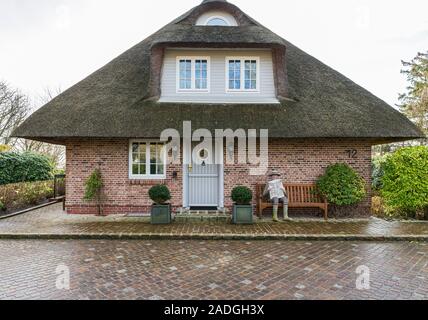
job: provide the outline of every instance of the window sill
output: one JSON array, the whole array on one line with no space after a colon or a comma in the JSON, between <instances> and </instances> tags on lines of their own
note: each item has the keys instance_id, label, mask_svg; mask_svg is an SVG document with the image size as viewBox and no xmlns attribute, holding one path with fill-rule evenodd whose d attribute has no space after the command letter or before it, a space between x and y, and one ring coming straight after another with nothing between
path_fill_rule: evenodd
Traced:
<instances>
[{"instance_id":1,"label":"window sill","mask_svg":"<svg viewBox=\"0 0 428 320\"><path fill-rule=\"evenodd\" d=\"M160 184L164 184L168 182L168 180L166 179L151 179L153 180L147 179L148 180L144 179L145 180L139 179L130 179L129 182L130 185L135 186L139 186L137 185L144 186L151 186Z\"/></svg>"}]
</instances>

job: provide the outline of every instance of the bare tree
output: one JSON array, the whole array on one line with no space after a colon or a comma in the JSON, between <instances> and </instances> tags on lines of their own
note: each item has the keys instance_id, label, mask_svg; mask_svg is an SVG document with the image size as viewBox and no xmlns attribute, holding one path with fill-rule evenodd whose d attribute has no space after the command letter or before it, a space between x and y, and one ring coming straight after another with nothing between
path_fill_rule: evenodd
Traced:
<instances>
[{"instance_id":1,"label":"bare tree","mask_svg":"<svg viewBox=\"0 0 428 320\"><path fill-rule=\"evenodd\" d=\"M10 145L13 146L16 141L10 138L12 131L18 127L25 120L28 115L30 111L30 106L29 102L28 97L21 93L19 90L13 89L6 83L0 80L0 144Z\"/></svg>"},{"instance_id":2,"label":"bare tree","mask_svg":"<svg viewBox=\"0 0 428 320\"><path fill-rule=\"evenodd\" d=\"M51 144L25 139L18 139L14 148L19 151L30 152L35 152L43 154L47 156L51 159L53 163L56 168L63 168L65 165L65 147L58 145ZM46 87L43 94L39 96L38 101L38 105L41 106L49 102L62 92L60 88L53 89Z\"/></svg>"},{"instance_id":3,"label":"bare tree","mask_svg":"<svg viewBox=\"0 0 428 320\"><path fill-rule=\"evenodd\" d=\"M55 168L64 168L65 162L65 147L58 145L50 144L32 140L24 139L18 139L14 149L21 152L34 152L39 153L45 155L50 158Z\"/></svg>"}]
</instances>

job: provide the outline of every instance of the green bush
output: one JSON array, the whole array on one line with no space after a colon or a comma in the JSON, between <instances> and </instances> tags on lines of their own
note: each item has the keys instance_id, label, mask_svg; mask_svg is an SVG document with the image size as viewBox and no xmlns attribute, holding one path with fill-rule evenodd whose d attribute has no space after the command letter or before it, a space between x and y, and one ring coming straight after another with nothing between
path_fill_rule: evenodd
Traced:
<instances>
[{"instance_id":1,"label":"green bush","mask_svg":"<svg viewBox=\"0 0 428 320\"><path fill-rule=\"evenodd\" d=\"M0 201L0 211L6 211L7 208L6 207L3 203L4 202Z\"/></svg>"},{"instance_id":2,"label":"green bush","mask_svg":"<svg viewBox=\"0 0 428 320\"><path fill-rule=\"evenodd\" d=\"M171 199L171 196L170 191L168 187L164 185L157 185L152 187L149 191L149 196L150 198L155 204L162 205L164 204Z\"/></svg>"},{"instance_id":3,"label":"green bush","mask_svg":"<svg viewBox=\"0 0 428 320\"><path fill-rule=\"evenodd\" d=\"M317 187L318 191L327 198L328 202L334 205L344 206L347 205L353 205L358 203L366 197L365 181L356 171L346 164L335 164L328 167L325 174L317 180Z\"/></svg>"},{"instance_id":4,"label":"green bush","mask_svg":"<svg viewBox=\"0 0 428 320\"><path fill-rule=\"evenodd\" d=\"M32 205L36 205L48 199L53 197L53 181L40 181L38 182L32 182L13 184L4 185L0 186L0 203L3 205L0 205L0 210L21 208Z\"/></svg>"},{"instance_id":5,"label":"green bush","mask_svg":"<svg viewBox=\"0 0 428 320\"><path fill-rule=\"evenodd\" d=\"M95 200L100 198L100 193L103 186L101 172L99 169L95 169L94 171L86 181L85 186L85 191L84 200L90 201Z\"/></svg>"},{"instance_id":6,"label":"green bush","mask_svg":"<svg viewBox=\"0 0 428 320\"><path fill-rule=\"evenodd\" d=\"M232 191L231 197L234 202L238 205L249 205L253 199L253 195L251 190L247 187L241 186L237 186L239 187L235 187Z\"/></svg>"},{"instance_id":7,"label":"green bush","mask_svg":"<svg viewBox=\"0 0 428 320\"><path fill-rule=\"evenodd\" d=\"M423 211L428 209L428 147L410 147L400 149L390 156L387 160L384 167L385 172L382 181L383 186L381 193L386 203L392 210L411 217L417 214L423 214ZM394 213L390 213L392 216Z\"/></svg>"},{"instance_id":8,"label":"green bush","mask_svg":"<svg viewBox=\"0 0 428 320\"><path fill-rule=\"evenodd\" d=\"M386 156L381 156L375 157L372 161L372 187L373 191L380 191L382 188L382 180L384 173L384 167L386 162L389 155L384 155Z\"/></svg>"},{"instance_id":9,"label":"green bush","mask_svg":"<svg viewBox=\"0 0 428 320\"><path fill-rule=\"evenodd\" d=\"M4 153L0 153L0 185L3 185L15 183L26 182L43 181L52 179L53 175L53 168L51 162L47 156L29 152L23 153L6 152Z\"/></svg>"}]
</instances>

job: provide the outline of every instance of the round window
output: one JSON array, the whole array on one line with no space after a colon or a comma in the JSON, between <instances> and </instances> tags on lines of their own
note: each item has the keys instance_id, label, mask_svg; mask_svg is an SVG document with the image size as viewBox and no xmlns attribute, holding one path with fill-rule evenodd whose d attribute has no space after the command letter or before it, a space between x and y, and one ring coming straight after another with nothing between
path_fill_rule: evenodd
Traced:
<instances>
[{"instance_id":1,"label":"round window","mask_svg":"<svg viewBox=\"0 0 428 320\"><path fill-rule=\"evenodd\" d=\"M229 26L229 23L224 19L220 17L214 17L207 21L207 26Z\"/></svg>"},{"instance_id":2,"label":"round window","mask_svg":"<svg viewBox=\"0 0 428 320\"><path fill-rule=\"evenodd\" d=\"M207 160L209 156L208 150L204 149L202 149L201 151L200 149L199 156L201 160Z\"/></svg>"}]
</instances>

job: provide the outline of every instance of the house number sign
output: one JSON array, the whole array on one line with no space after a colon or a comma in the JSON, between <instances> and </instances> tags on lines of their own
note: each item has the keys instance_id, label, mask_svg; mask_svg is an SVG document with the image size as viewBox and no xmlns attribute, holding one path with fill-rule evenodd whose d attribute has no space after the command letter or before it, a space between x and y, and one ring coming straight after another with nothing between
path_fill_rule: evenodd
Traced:
<instances>
[{"instance_id":1,"label":"house number sign","mask_svg":"<svg viewBox=\"0 0 428 320\"><path fill-rule=\"evenodd\" d=\"M355 149L348 149L350 150L346 150L346 154L347 153L349 158L352 159L356 159L358 155L358 151Z\"/></svg>"}]
</instances>

